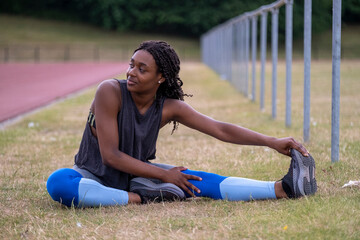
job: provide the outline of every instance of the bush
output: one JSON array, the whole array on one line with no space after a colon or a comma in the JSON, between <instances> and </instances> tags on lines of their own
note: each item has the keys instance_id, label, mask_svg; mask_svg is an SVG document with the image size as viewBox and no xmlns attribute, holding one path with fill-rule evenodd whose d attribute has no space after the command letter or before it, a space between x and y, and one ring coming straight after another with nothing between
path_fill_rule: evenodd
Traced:
<instances>
[{"instance_id":1,"label":"bush","mask_svg":"<svg viewBox=\"0 0 360 240\"><path fill-rule=\"evenodd\" d=\"M128 31L142 31L156 33L165 33L197 37L213 27L229 19L247 11L253 10L264 4L268 4L274 2L274 0L245 0L241 1L233 0L226 0L222 1L214 0L169 0L167 1L159 0L46 0L28 1L30 0L13 0L11 1L0 1L0 12L14 14L19 14L43 18L71 21L80 21L92 24L109 30ZM313 31L317 33L331 28L332 6L332 1L324 0L317 0L313 2ZM343 7L344 17L349 22L360 21L360 10L359 5L360 0L344 1ZM294 1L294 38L301 37L303 30L303 1ZM284 32L284 22L285 14L284 8L281 8L280 15L280 39Z\"/></svg>"}]
</instances>

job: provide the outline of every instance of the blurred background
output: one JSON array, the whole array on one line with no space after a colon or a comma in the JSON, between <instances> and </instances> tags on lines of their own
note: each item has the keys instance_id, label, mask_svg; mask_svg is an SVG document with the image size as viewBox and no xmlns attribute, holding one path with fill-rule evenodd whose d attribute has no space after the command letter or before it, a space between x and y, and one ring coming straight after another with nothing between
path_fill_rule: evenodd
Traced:
<instances>
[{"instance_id":1,"label":"blurred background","mask_svg":"<svg viewBox=\"0 0 360 240\"><path fill-rule=\"evenodd\" d=\"M39 0L35 1L23 0L1 0L0 5L0 63L9 62L43 62L92 61L96 62L113 61L127 61L140 42L151 39L160 39L168 41L177 51L183 61L200 61L199 39L201 35L213 27L247 11L254 10L262 5L274 2L274 0L181 0L130 0ZM313 2L312 13L312 51L313 59L331 59L332 0L317 0ZM360 0L342 0L342 58L351 59L360 58ZM303 59L303 0L294 0L293 19L294 59ZM284 58L285 8L281 8L279 22L279 58ZM266 35L270 44L270 33ZM267 24L271 24L270 16ZM271 27L266 28L270 32Z\"/></svg>"}]
</instances>

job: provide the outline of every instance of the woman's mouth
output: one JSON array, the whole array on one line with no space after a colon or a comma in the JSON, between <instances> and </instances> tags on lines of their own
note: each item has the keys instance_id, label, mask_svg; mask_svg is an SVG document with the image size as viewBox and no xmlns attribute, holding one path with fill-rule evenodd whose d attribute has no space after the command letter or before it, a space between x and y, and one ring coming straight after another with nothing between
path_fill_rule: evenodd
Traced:
<instances>
[{"instance_id":1,"label":"woman's mouth","mask_svg":"<svg viewBox=\"0 0 360 240\"><path fill-rule=\"evenodd\" d=\"M135 85L136 83L136 82L128 78L127 80L127 84L130 85Z\"/></svg>"}]
</instances>

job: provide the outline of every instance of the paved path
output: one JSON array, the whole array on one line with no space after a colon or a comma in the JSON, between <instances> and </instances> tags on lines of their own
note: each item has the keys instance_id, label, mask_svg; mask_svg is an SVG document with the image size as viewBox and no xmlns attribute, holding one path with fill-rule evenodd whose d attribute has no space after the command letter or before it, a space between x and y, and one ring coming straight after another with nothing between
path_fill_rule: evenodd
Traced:
<instances>
[{"instance_id":1,"label":"paved path","mask_svg":"<svg viewBox=\"0 0 360 240\"><path fill-rule=\"evenodd\" d=\"M25 113L47 104L59 98L64 97L69 94L94 85L99 83L104 80L125 72L127 68L127 64L123 63L67 63L35 64L16 63L12 64L0 64L0 123L4 122Z\"/></svg>"}]
</instances>

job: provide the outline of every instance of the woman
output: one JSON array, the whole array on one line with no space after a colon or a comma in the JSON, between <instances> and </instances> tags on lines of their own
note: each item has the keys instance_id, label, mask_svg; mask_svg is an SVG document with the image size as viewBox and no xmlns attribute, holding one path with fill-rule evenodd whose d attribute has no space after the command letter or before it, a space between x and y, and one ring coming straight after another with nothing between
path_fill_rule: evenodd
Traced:
<instances>
[{"instance_id":1,"label":"woman","mask_svg":"<svg viewBox=\"0 0 360 240\"><path fill-rule=\"evenodd\" d=\"M234 201L260 199L294 198L314 194L317 189L315 177L315 162L304 147L292 138L277 138L266 136L242 127L214 120L196 111L183 101L185 95L181 87L183 83L179 77L180 61L175 51L167 43L160 41L148 41L143 43L134 52L127 71L127 80L121 81L114 79L104 81L99 85L92 104L79 151L75 158L75 166L71 169L59 169L50 176L47 182L47 189L53 199L65 205L83 207L91 206L122 205L130 203L143 203L159 201L181 200L191 196L203 196L215 199L225 199ZM154 158L159 129L172 121L175 132L178 122L223 141L236 144L266 146L274 149L281 153L292 157L289 171L280 182L266 182L234 177L226 177L210 173L189 170L185 168L159 164L153 164L148 161Z\"/></svg>"}]
</instances>

